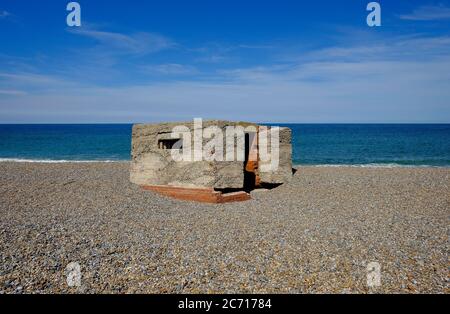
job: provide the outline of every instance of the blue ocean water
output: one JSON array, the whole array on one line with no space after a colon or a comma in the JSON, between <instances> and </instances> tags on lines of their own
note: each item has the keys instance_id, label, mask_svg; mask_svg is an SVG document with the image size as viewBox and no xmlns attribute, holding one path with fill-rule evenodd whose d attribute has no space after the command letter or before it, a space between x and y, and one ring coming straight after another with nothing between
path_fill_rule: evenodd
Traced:
<instances>
[{"instance_id":1,"label":"blue ocean water","mask_svg":"<svg viewBox=\"0 0 450 314\"><path fill-rule=\"evenodd\" d=\"M120 124L79 124L37 125L31 124L29 125L0 125L0 159L30 160L85 161L97 160L101 161L110 160L130 160L131 138L131 133L132 125Z\"/></svg>"},{"instance_id":2,"label":"blue ocean water","mask_svg":"<svg viewBox=\"0 0 450 314\"><path fill-rule=\"evenodd\" d=\"M297 124L288 126L292 129L293 137L293 160L295 164L301 164L312 165L316 164L347 165L386 165L409 166L450 166L450 124Z\"/></svg>"},{"instance_id":3,"label":"blue ocean water","mask_svg":"<svg viewBox=\"0 0 450 314\"><path fill-rule=\"evenodd\" d=\"M293 164L314 165L360 165L401 166L450 166L450 124L282 124L290 127L293 132ZM104 124L90 125L82 124L80 125L0 125L0 160L33 161L118 161L130 159L131 136L131 124Z\"/></svg>"}]
</instances>

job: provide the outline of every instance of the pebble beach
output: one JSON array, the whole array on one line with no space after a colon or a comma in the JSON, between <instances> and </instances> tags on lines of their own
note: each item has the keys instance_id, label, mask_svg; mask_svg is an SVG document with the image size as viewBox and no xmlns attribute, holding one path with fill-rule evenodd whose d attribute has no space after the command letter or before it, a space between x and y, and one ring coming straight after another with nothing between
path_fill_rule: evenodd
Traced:
<instances>
[{"instance_id":1,"label":"pebble beach","mask_svg":"<svg viewBox=\"0 0 450 314\"><path fill-rule=\"evenodd\" d=\"M298 167L291 182L269 191L254 191L250 201L225 204L205 204L175 200L142 189L129 182L129 162L101 163L38 163L0 162L0 293L449 293L450 168L426 168ZM66 266L71 263L79 263L81 270L81 286L68 286ZM368 263L380 264L380 285L368 286Z\"/></svg>"}]
</instances>

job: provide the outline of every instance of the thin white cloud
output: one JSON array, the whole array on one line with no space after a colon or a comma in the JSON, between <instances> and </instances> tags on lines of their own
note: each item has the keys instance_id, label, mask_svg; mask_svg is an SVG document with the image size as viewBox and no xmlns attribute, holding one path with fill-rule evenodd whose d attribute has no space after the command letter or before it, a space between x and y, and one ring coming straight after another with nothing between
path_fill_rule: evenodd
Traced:
<instances>
[{"instance_id":1,"label":"thin white cloud","mask_svg":"<svg viewBox=\"0 0 450 314\"><path fill-rule=\"evenodd\" d=\"M215 42L210 42L200 47L194 48L190 48L189 50L200 54L201 55L193 60L196 62L201 63L218 64L228 62L235 58L229 55L239 49L243 48L235 45L226 44Z\"/></svg>"},{"instance_id":2,"label":"thin white cloud","mask_svg":"<svg viewBox=\"0 0 450 314\"><path fill-rule=\"evenodd\" d=\"M362 45L344 46L336 46L323 49L305 54L304 59L313 60L326 60L324 61L335 60L362 61L373 60L385 60L387 59L400 61L408 59L419 59L442 56L450 56L450 36L423 37L416 35L405 38L391 38L384 40L380 40Z\"/></svg>"},{"instance_id":3,"label":"thin white cloud","mask_svg":"<svg viewBox=\"0 0 450 314\"><path fill-rule=\"evenodd\" d=\"M80 82L75 82L63 77L56 76L45 74L41 74L25 72L0 72L0 90L2 90L4 95L15 96L31 95L37 93L54 93L60 90L66 90L87 85Z\"/></svg>"},{"instance_id":4,"label":"thin white cloud","mask_svg":"<svg viewBox=\"0 0 450 314\"><path fill-rule=\"evenodd\" d=\"M115 48L116 52L120 52L140 54L152 53L171 48L175 46L175 43L169 39L161 35L157 34L143 32L131 34L131 35L114 32L101 31L82 27L81 28L69 29L71 33L95 39L100 45L110 48Z\"/></svg>"},{"instance_id":5,"label":"thin white cloud","mask_svg":"<svg viewBox=\"0 0 450 314\"><path fill-rule=\"evenodd\" d=\"M13 73L4 72L0 72L0 83L5 82L12 84L35 87L60 87L70 85L74 85L74 82L72 82L60 77L49 75L23 72Z\"/></svg>"},{"instance_id":6,"label":"thin white cloud","mask_svg":"<svg viewBox=\"0 0 450 314\"><path fill-rule=\"evenodd\" d=\"M143 66L142 69L143 72L151 74L174 75L190 75L198 73L198 71L194 66L178 64L176 63L167 63L169 64L149 65Z\"/></svg>"},{"instance_id":7,"label":"thin white cloud","mask_svg":"<svg viewBox=\"0 0 450 314\"><path fill-rule=\"evenodd\" d=\"M0 10L0 19L6 18L12 15L10 12L4 10Z\"/></svg>"},{"instance_id":8,"label":"thin white cloud","mask_svg":"<svg viewBox=\"0 0 450 314\"><path fill-rule=\"evenodd\" d=\"M272 45L254 45L244 44L241 44L237 45L237 48L252 49L271 49L275 47Z\"/></svg>"},{"instance_id":9,"label":"thin white cloud","mask_svg":"<svg viewBox=\"0 0 450 314\"><path fill-rule=\"evenodd\" d=\"M422 6L416 9L412 12L408 14L400 15L400 18L404 20L423 21L428 21L441 20L450 19L450 8L442 5L438 6Z\"/></svg>"},{"instance_id":10,"label":"thin white cloud","mask_svg":"<svg viewBox=\"0 0 450 314\"><path fill-rule=\"evenodd\" d=\"M0 95L15 96L24 95L28 94L26 92L18 90L4 90L0 89Z\"/></svg>"},{"instance_id":11,"label":"thin white cloud","mask_svg":"<svg viewBox=\"0 0 450 314\"><path fill-rule=\"evenodd\" d=\"M0 79L5 79L11 82L14 82L12 81L30 84L43 84L41 85L47 84L51 84L55 82L58 82L59 80L50 77L50 76L38 74L28 73L8 73L0 72Z\"/></svg>"},{"instance_id":12,"label":"thin white cloud","mask_svg":"<svg viewBox=\"0 0 450 314\"><path fill-rule=\"evenodd\" d=\"M194 60L197 62L208 63L214 64L212 63L221 63L225 62L230 59L229 57L222 55L216 54L213 54L201 57L200 57Z\"/></svg>"},{"instance_id":13,"label":"thin white cloud","mask_svg":"<svg viewBox=\"0 0 450 314\"><path fill-rule=\"evenodd\" d=\"M28 91L27 95L0 98L0 122L137 122L171 120L188 120L193 117L233 119L257 121L290 122L450 122L450 108L447 103L450 98L450 39L446 37L425 37L413 36L409 38L393 38L375 43L365 48L360 45L331 47L327 50L315 51L310 54L322 52L320 58L299 58L288 63L275 64L217 72L214 79L199 81L187 77L182 81L158 83L125 84L107 88L94 85L85 86L81 83L63 86L50 90ZM28 81L45 85L45 76L3 73L3 77L12 85L3 86L0 79L0 88L4 90L25 90L23 86ZM153 69L169 73L181 70L184 66L167 63ZM373 49L380 46L378 57L374 56Z\"/></svg>"}]
</instances>

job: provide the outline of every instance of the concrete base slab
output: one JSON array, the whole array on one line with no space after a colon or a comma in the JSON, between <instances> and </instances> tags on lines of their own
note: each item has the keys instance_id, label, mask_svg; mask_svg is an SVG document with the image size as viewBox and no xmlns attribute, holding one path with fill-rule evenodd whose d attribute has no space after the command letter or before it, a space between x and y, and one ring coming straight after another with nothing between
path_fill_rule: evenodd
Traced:
<instances>
[{"instance_id":1,"label":"concrete base slab","mask_svg":"<svg viewBox=\"0 0 450 314\"><path fill-rule=\"evenodd\" d=\"M244 191L240 191L229 193L223 193L215 190L211 188L188 188L168 186L147 185L142 187L143 189L153 191L163 195L171 197L182 200L194 201L208 203L222 203L242 201L250 200L251 199L250 195Z\"/></svg>"}]
</instances>

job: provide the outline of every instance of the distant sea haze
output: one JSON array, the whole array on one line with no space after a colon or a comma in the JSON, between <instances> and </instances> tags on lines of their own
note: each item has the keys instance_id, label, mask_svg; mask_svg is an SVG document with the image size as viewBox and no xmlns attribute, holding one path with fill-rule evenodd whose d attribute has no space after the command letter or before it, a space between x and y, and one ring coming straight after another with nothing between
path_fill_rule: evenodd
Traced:
<instances>
[{"instance_id":1,"label":"distant sea haze","mask_svg":"<svg viewBox=\"0 0 450 314\"><path fill-rule=\"evenodd\" d=\"M340 165L382 167L409 166L427 166L450 167L450 124L275 124L271 125L289 126L292 130L293 163L297 165ZM126 161L130 160L131 138L131 124L110 124L30 125L0 125L0 161L37 162L51 162Z\"/></svg>"}]
</instances>

